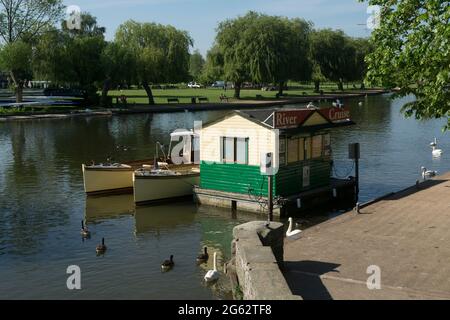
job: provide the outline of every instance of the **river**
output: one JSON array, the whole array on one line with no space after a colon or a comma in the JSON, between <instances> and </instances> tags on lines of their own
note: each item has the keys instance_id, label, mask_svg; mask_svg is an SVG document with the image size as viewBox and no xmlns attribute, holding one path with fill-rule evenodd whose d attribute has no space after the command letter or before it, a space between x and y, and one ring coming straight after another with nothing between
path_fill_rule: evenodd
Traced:
<instances>
[{"instance_id":1,"label":"river","mask_svg":"<svg viewBox=\"0 0 450 320\"><path fill-rule=\"evenodd\" d=\"M131 195L96 198L85 198L80 163L93 161L102 162L110 155L118 161L153 157L156 141L168 144L170 131L182 128L192 128L194 120L210 121L224 115L226 111L128 115L111 117L76 118L61 120L40 120L0 123L0 299L230 299L230 285L223 273L219 282L212 286L203 284L203 276L213 265L197 266L195 259L205 245L219 254L219 270L229 257L232 228L237 224L261 218L251 214L240 212L233 216L228 210L196 206L190 202L178 203L135 209ZM335 176L351 174L352 162L347 159L347 144L354 142L361 142L361 187L360 200L363 202L413 184L420 178L420 166L424 166L442 173L450 170L450 135L441 132L444 120L420 121L404 118L400 113L401 104L412 99L391 101L386 95L348 100L356 126L333 130L332 143L336 167ZM70 264L80 266L82 290L67 290L67 268ZM445 151L441 158L433 160L429 144L434 137L438 137L439 147ZM171 272L161 273L160 263L174 254L175 266ZM83 218L87 221L93 237L83 241L79 232ZM95 248L104 236L108 250L104 256L96 256ZM334 213L319 218L325 219Z\"/></svg>"}]
</instances>

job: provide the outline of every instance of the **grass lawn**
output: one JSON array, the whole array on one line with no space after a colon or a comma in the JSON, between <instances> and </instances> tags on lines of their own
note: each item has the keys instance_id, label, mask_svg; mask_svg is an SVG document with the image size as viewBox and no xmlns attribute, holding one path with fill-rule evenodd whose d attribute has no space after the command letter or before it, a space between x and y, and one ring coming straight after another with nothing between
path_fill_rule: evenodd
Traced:
<instances>
[{"instance_id":1,"label":"grass lawn","mask_svg":"<svg viewBox=\"0 0 450 320\"><path fill-rule=\"evenodd\" d=\"M208 98L209 102L214 103L220 102L220 95L223 94L231 99L234 94L234 89L229 89L226 91L219 89L208 88L204 89L193 89L187 88L183 89L168 89L164 90L158 89L152 89L156 104L168 104L167 98L178 98L180 103L191 103L191 97L204 97ZM113 103L117 103L115 97L123 95L127 96L128 103L148 104L148 99L144 90L136 90L110 91L108 95L113 97ZM258 95L262 97L258 99L276 99L276 95L278 91L268 91L243 89L241 92L241 100L256 100ZM303 87L300 89L292 89L284 91L284 94L288 96L296 96L313 95L315 94L312 86L310 87ZM327 92L338 92L338 91L335 85L332 87L323 86L322 89ZM354 89L348 89L344 91L347 92L354 91Z\"/></svg>"}]
</instances>

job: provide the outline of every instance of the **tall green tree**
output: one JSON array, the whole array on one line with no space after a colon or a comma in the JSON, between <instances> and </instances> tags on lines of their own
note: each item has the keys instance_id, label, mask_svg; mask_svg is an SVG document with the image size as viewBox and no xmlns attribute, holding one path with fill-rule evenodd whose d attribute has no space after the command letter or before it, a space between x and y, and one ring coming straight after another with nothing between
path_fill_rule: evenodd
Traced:
<instances>
[{"instance_id":1,"label":"tall green tree","mask_svg":"<svg viewBox=\"0 0 450 320\"><path fill-rule=\"evenodd\" d=\"M9 70L15 87L16 93L25 86L27 81L32 80L32 49L30 44L20 40L4 45L0 50L0 67L4 70ZM21 102L22 98L20 97L17 102Z\"/></svg>"},{"instance_id":2,"label":"tall green tree","mask_svg":"<svg viewBox=\"0 0 450 320\"><path fill-rule=\"evenodd\" d=\"M289 80L307 80L311 77L312 65L309 58L309 37L312 24L301 19L291 19L251 12L244 16L225 21L219 24L216 40L217 45L223 57L223 68L226 79L235 83L235 97L239 99L242 82L249 81L260 83L275 83L279 85L279 94L282 94L285 83Z\"/></svg>"},{"instance_id":3,"label":"tall green tree","mask_svg":"<svg viewBox=\"0 0 450 320\"><path fill-rule=\"evenodd\" d=\"M134 73L136 82L141 83L147 94L150 105L155 104L152 90L150 85L154 83L175 82L186 81L189 77L189 63L190 59L189 48L193 45L193 41L187 32L176 29L172 26L168 26L152 23L140 23L130 20L119 26L115 38L115 42L122 46L127 46L133 51L136 63Z\"/></svg>"},{"instance_id":4,"label":"tall green tree","mask_svg":"<svg viewBox=\"0 0 450 320\"><path fill-rule=\"evenodd\" d=\"M416 0L370 0L368 4L381 6L380 26L372 32L372 41L375 51L368 56L368 80L375 84L380 84L387 87L399 87L400 89L395 96L406 96L412 94L416 97L415 101L405 105L403 110L408 117L414 115L417 119L440 118L447 118L446 130L450 128L450 52L449 48L450 30L450 8L449 1L437 0L420 1Z\"/></svg>"},{"instance_id":5,"label":"tall green tree","mask_svg":"<svg viewBox=\"0 0 450 320\"><path fill-rule=\"evenodd\" d=\"M129 84L133 81L136 62L133 52L128 47L121 46L114 42L109 42L106 46L102 53L102 66L105 79L104 79L102 87L102 105L107 106L108 104L108 99L107 99L109 90L113 87L124 84Z\"/></svg>"},{"instance_id":6,"label":"tall green tree","mask_svg":"<svg viewBox=\"0 0 450 320\"><path fill-rule=\"evenodd\" d=\"M354 63L356 54L355 49L350 43L349 38L340 30L323 29L314 31L311 36L311 52L312 58L323 76L329 80L337 83L339 90L343 90L343 84L344 80L348 80L352 77L351 73L354 72ZM316 90L317 88L317 78L316 80Z\"/></svg>"},{"instance_id":7,"label":"tall green tree","mask_svg":"<svg viewBox=\"0 0 450 320\"><path fill-rule=\"evenodd\" d=\"M206 61L203 70L201 77L202 81L206 83L212 83L219 80L224 78L224 69L223 71L224 61L223 56L219 47L216 43L207 53Z\"/></svg>"},{"instance_id":8,"label":"tall green tree","mask_svg":"<svg viewBox=\"0 0 450 320\"><path fill-rule=\"evenodd\" d=\"M85 92L85 102L89 104L98 104L97 90L107 77L105 74L105 65L103 52L107 46L103 34L97 30L104 30L103 28L96 26L96 19L89 14L85 13L82 16L82 22L84 18L95 23L82 31L75 32L64 28L61 30L54 29L48 32L41 37L35 49L34 68L36 75L51 81L57 84L62 84L81 89ZM86 30L93 30L91 33Z\"/></svg>"},{"instance_id":9,"label":"tall green tree","mask_svg":"<svg viewBox=\"0 0 450 320\"><path fill-rule=\"evenodd\" d=\"M17 46L11 45L16 42L27 42L32 43L35 39L41 35L62 18L64 14L62 0L0 0L0 37L4 45L10 48L6 50L18 50L23 54L25 47L22 43ZM16 96L16 102L23 102L23 88L26 79L22 78L23 73L7 68L14 85ZM12 67L14 64L8 64ZM29 45L28 49L32 49Z\"/></svg>"},{"instance_id":10,"label":"tall green tree","mask_svg":"<svg viewBox=\"0 0 450 320\"><path fill-rule=\"evenodd\" d=\"M205 64L205 60L199 50L195 50L191 55L190 58L190 62L189 73L193 80L198 81L200 81L201 75L202 75Z\"/></svg>"}]
</instances>

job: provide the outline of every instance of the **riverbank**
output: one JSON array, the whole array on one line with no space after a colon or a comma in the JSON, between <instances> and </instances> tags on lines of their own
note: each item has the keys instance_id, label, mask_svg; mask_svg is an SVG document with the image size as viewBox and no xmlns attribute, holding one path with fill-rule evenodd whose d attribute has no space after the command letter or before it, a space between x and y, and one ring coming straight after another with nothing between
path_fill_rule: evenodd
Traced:
<instances>
[{"instance_id":1,"label":"riverbank","mask_svg":"<svg viewBox=\"0 0 450 320\"><path fill-rule=\"evenodd\" d=\"M162 104L158 105L138 104L129 105L127 108L117 108L88 110L68 110L65 112L60 111L56 112L31 112L4 114L0 114L0 122L24 120L45 119L63 119L82 116L86 117L112 115L152 113L166 113L205 111L236 110L245 109L266 108L287 105L323 101L332 101L338 99L342 100L361 97L385 94L391 92L384 90L365 90L349 93L325 93L322 95L313 95L298 97L291 97L287 96L282 99L241 100L234 100L229 102L217 103L213 103L181 104Z\"/></svg>"},{"instance_id":2,"label":"riverbank","mask_svg":"<svg viewBox=\"0 0 450 320\"><path fill-rule=\"evenodd\" d=\"M286 243L284 256L286 264L284 275L293 294L307 299L450 299L450 264L450 249L448 245L450 238L450 210L448 193L450 186L450 172L436 178L383 198L362 208L359 213L353 211L304 231L301 239ZM375 269L380 271L380 289L369 290L366 282Z\"/></svg>"}]
</instances>

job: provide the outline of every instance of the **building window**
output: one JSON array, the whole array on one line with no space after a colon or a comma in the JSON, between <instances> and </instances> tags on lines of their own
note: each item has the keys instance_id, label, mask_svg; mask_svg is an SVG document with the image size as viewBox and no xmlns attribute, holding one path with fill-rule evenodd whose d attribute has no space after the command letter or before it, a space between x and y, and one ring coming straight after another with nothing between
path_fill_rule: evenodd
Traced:
<instances>
[{"instance_id":1,"label":"building window","mask_svg":"<svg viewBox=\"0 0 450 320\"><path fill-rule=\"evenodd\" d=\"M221 142L222 147L221 156L223 163L227 163L248 164L248 154L249 138L242 138L222 137Z\"/></svg>"},{"instance_id":2,"label":"building window","mask_svg":"<svg viewBox=\"0 0 450 320\"><path fill-rule=\"evenodd\" d=\"M305 155L304 159L307 160L311 159L312 153L312 141L311 137L308 137L304 139L304 145Z\"/></svg>"},{"instance_id":3,"label":"building window","mask_svg":"<svg viewBox=\"0 0 450 320\"><path fill-rule=\"evenodd\" d=\"M317 135L312 138L312 158L318 158L322 157L322 135Z\"/></svg>"},{"instance_id":4,"label":"building window","mask_svg":"<svg viewBox=\"0 0 450 320\"><path fill-rule=\"evenodd\" d=\"M304 138L300 138L298 139L299 153L299 161L301 161L305 160L305 145Z\"/></svg>"},{"instance_id":5,"label":"building window","mask_svg":"<svg viewBox=\"0 0 450 320\"><path fill-rule=\"evenodd\" d=\"M285 165L286 163L286 142L286 138L284 137L280 137L279 140L279 161L280 165Z\"/></svg>"},{"instance_id":6,"label":"building window","mask_svg":"<svg viewBox=\"0 0 450 320\"><path fill-rule=\"evenodd\" d=\"M299 160L299 153L298 138L290 138L288 141L288 163L292 163L300 161Z\"/></svg>"}]
</instances>

